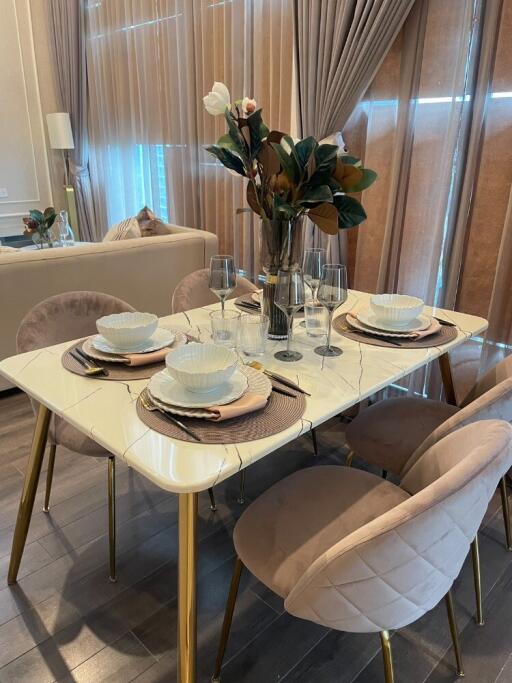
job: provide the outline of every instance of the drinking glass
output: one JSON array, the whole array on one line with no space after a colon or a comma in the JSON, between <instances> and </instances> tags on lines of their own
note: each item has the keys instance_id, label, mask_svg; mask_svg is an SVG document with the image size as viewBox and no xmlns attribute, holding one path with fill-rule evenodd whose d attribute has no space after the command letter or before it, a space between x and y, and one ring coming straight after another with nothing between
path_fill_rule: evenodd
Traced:
<instances>
[{"instance_id":1,"label":"drinking glass","mask_svg":"<svg viewBox=\"0 0 512 683\"><path fill-rule=\"evenodd\" d=\"M240 346L243 353L248 356L259 356L264 355L269 325L269 316L262 314L250 314L241 316L240 342Z\"/></svg>"},{"instance_id":2,"label":"drinking glass","mask_svg":"<svg viewBox=\"0 0 512 683\"><path fill-rule=\"evenodd\" d=\"M326 309L320 302L312 300L306 301L304 306L305 318L305 324L307 335L313 337L319 337L327 335L328 325L328 315Z\"/></svg>"},{"instance_id":3,"label":"drinking glass","mask_svg":"<svg viewBox=\"0 0 512 683\"><path fill-rule=\"evenodd\" d=\"M277 352L274 357L280 360L287 361L296 361L301 359L303 355L298 352L290 350L290 343L292 334L293 318L295 312L304 305L304 282L301 270L297 268L286 271L279 271L278 274L274 303L286 315L288 324L287 349Z\"/></svg>"},{"instance_id":4,"label":"drinking glass","mask_svg":"<svg viewBox=\"0 0 512 683\"><path fill-rule=\"evenodd\" d=\"M212 337L215 344L232 348L236 348L238 341L241 314L237 311L217 311L210 312L210 316L212 332Z\"/></svg>"},{"instance_id":5,"label":"drinking glass","mask_svg":"<svg viewBox=\"0 0 512 683\"><path fill-rule=\"evenodd\" d=\"M332 327L332 320L334 311L342 304L346 301L348 293L347 290L347 273L345 265L335 264L323 266L318 294L318 300L328 311L329 317L327 339L327 345L323 345L316 348L315 352L322 356L330 357L342 355L342 350L339 348L330 344Z\"/></svg>"},{"instance_id":6,"label":"drinking glass","mask_svg":"<svg viewBox=\"0 0 512 683\"><path fill-rule=\"evenodd\" d=\"M224 314L225 301L227 297L236 287L236 274L233 256L223 255L219 255L211 257L210 264L209 289L221 300L221 310Z\"/></svg>"},{"instance_id":7,"label":"drinking glass","mask_svg":"<svg viewBox=\"0 0 512 683\"><path fill-rule=\"evenodd\" d=\"M313 301L317 301L317 295L322 272L322 268L326 263L326 249L322 248L310 248L305 250L303 260L303 270L305 283L310 287Z\"/></svg>"}]
</instances>

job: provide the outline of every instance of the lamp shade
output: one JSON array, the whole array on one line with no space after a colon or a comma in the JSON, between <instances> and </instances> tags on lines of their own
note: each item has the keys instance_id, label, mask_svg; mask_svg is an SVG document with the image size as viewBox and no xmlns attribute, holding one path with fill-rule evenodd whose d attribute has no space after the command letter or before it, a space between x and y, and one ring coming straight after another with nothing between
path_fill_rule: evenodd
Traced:
<instances>
[{"instance_id":1,"label":"lamp shade","mask_svg":"<svg viewBox=\"0 0 512 683\"><path fill-rule=\"evenodd\" d=\"M46 115L50 145L52 149L74 149L74 143L69 114L65 112L59 112Z\"/></svg>"}]
</instances>

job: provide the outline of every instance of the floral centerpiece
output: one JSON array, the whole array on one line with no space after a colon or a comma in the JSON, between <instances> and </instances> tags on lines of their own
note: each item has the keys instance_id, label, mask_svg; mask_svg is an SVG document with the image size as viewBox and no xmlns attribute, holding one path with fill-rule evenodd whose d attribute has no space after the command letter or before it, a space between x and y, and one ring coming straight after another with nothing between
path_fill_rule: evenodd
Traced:
<instances>
[{"instance_id":1,"label":"floral centerpiece","mask_svg":"<svg viewBox=\"0 0 512 683\"><path fill-rule=\"evenodd\" d=\"M269 129L262 120L262 110L258 108L255 100L245 97L232 103L228 88L223 83L215 82L210 93L203 100L206 110L213 115L224 115L229 131L220 137L216 144L206 147L207 151L214 156L229 170L247 179L246 198L249 206L262 220L261 261L267 277L264 289L264 310L270 317L270 335L275 338L286 336L286 322L284 316L272 303L278 271L300 265L302 254L303 231L301 218L306 215L324 232L335 236L339 230L359 225L367 217L360 201L349 194L358 193L370 186L376 178L376 172L363 167L360 160L346 154L338 145L320 143L310 136L296 142L287 134Z\"/></svg>"},{"instance_id":2,"label":"floral centerpiece","mask_svg":"<svg viewBox=\"0 0 512 683\"><path fill-rule=\"evenodd\" d=\"M56 218L56 213L54 207L48 207L42 212L36 209L30 210L29 215L23 218L23 223L25 224L24 235L31 236L35 244L42 249L45 245L49 247L53 246L52 241L51 230Z\"/></svg>"}]
</instances>

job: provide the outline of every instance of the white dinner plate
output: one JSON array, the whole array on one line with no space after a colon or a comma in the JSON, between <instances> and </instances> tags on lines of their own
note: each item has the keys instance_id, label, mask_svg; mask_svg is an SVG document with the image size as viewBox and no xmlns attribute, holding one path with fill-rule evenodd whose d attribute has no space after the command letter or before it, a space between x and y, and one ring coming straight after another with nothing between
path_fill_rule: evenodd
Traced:
<instances>
[{"instance_id":1,"label":"white dinner plate","mask_svg":"<svg viewBox=\"0 0 512 683\"><path fill-rule=\"evenodd\" d=\"M202 394L189 391L169 374L166 369L151 377L148 387L150 394L158 401L169 405L187 408L205 408L217 405L225 405L238 399L246 391L248 384L247 376L237 368L229 381L216 389Z\"/></svg>"},{"instance_id":2,"label":"white dinner plate","mask_svg":"<svg viewBox=\"0 0 512 683\"><path fill-rule=\"evenodd\" d=\"M247 376L248 381L247 392L259 394L268 399L272 391L272 385L268 377L262 372L247 366L241 366L239 371ZM206 419L211 419L213 415L212 412L203 408L184 408L161 402L152 395L151 396L156 405L166 412L182 416Z\"/></svg>"},{"instance_id":3,"label":"white dinner plate","mask_svg":"<svg viewBox=\"0 0 512 683\"><path fill-rule=\"evenodd\" d=\"M98 334L91 338L91 343L96 349L105 353L113 354L140 353L147 353L159 350L173 343L176 335L170 330L163 328L157 328L154 334L147 340L137 346L126 348L117 347L113 345L104 337Z\"/></svg>"},{"instance_id":4,"label":"white dinner plate","mask_svg":"<svg viewBox=\"0 0 512 683\"><path fill-rule=\"evenodd\" d=\"M424 314L419 315L419 316L405 325L389 324L381 322L370 308L365 309L357 312L355 317L363 324L375 329L398 333L402 332L403 333L421 331L426 329L432 324L432 317Z\"/></svg>"},{"instance_id":5,"label":"white dinner plate","mask_svg":"<svg viewBox=\"0 0 512 683\"><path fill-rule=\"evenodd\" d=\"M350 327L356 331L358 330L363 332L366 334L370 334L376 337L406 339L416 339L416 332L388 332L384 330L378 330L362 323L355 317L347 313L346 320Z\"/></svg>"},{"instance_id":6,"label":"white dinner plate","mask_svg":"<svg viewBox=\"0 0 512 683\"><path fill-rule=\"evenodd\" d=\"M96 360L111 363L126 363L126 352L124 355L118 354L107 353L100 351L93 346L92 338L87 338L82 345L83 350L87 355ZM169 344L169 350L172 350L188 343L188 339L185 333L179 331L174 333L175 334L175 338L171 344Z\"/></svg>"}]
</instances>

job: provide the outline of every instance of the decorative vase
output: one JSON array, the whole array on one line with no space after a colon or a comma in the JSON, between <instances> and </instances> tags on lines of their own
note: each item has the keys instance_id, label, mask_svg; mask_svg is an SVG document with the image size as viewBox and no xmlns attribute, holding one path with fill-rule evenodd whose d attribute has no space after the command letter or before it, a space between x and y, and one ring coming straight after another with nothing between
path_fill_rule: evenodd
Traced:
<instances>
[{"instance_id":1,"label":"decorative vase","mask_svg":"<svg viewBox=\"0 0 512 683\"><path fill-rule=\"evenodd\" d=\"M303 225L301 219L285 220L276 220L262 219L261 226L260 259L266 278L263 289L263 300L262 309L269 319L269 328L268 335L271 340L287 339L287 319L285 315L274 303L278 270L288 270L293 267L300 267L302 259L303 243Z\"/></svg>"},{"instance_id":2,"label":"decorative vase","mask_svg":"<svg viewBox=\"0 0 512 683\"><path fill-rule=\"evenodd\" d=\"M36 231L32 236L32 240L39 250L40 249L49 248L53 247L53 243L51 234L47 231L43 233Z\"/></svg>"}]
</instances>

